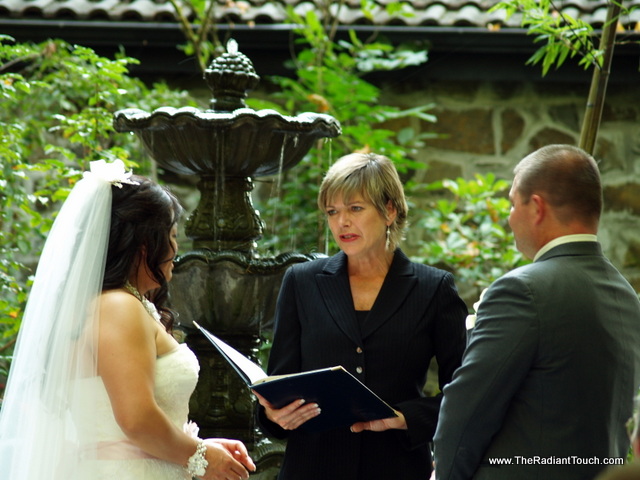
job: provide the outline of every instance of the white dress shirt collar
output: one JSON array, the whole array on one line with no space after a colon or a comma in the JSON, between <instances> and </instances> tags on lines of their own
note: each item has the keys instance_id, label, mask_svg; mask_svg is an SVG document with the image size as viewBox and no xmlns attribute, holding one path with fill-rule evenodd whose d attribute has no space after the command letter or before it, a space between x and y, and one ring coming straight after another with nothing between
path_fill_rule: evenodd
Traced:
<instances>
[{"instance_id":1,"label":"white dress shirt collar","mask_svg":"<svg viewBox=\"0 0 640 480\"><path fill-rule=\"evenodd\" d=\"M537 261L542 255L550 250L555 247L566 243L577 242L597 242L597 236L592 234L572 234L574 235L569 235L558 237L552 240L543 246L536 254L533 261Z\"/></svg>"}]
</instances>

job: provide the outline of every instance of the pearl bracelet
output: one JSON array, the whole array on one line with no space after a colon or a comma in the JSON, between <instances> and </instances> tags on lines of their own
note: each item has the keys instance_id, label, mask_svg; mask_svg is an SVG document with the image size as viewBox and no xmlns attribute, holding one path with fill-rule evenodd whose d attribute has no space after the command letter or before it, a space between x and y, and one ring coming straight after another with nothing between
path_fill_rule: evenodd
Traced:
<instances>
[{"instance_id":1,"label":"pearl bracelet","mask_svg":"<svg viewBox=\"0 0 640 480\"><path fill-rule=\"evenodd\" d=\"M187 472L191 477L196 476L200 477L204 475L208 466L208 462L205 457L206 450L206 446L203 441L204 440L197 438L198 441L196 451L188 460L187 466L186 468Z\"/></svg>"}]
</instances>

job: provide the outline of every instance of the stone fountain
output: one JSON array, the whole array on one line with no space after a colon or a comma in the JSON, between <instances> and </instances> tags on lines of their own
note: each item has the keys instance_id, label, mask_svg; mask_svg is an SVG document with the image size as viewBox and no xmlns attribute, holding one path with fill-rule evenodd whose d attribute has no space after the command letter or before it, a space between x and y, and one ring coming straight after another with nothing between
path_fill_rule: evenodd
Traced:
<instances>
[{"instance_id":1,"label":"stone fountain","mask_svg":"<svg viewBox=\"0 0 640 480\"><path fill-rule=\"evenodd\" d=\"M341 134L339 122L329 115L304 113L295 117L284 116L273 110L252 110L244 103L248 93L260 81L250 60L237 50L237 45L232 40L227 46L227 52L212 61L204 76L213 94L209 109L161 107L150 113L137 109L120 110L114 115L114 128L120 132L135 132L149 153L159 165L172 172L199 177L200 202L186 223L185 233L193 242L191 250L177 259L170 288L171 306L180 313L179 324L187 332L186 341L198 356L201 366L200 379L190 405L192 419L200 426L201 436L237 438L246 443L259 468L254 478L273 478L284 446L267 440L255 425L253 413L255 400L246 386L191 323L195 321L256 361L264 333L270 331L282 275L290 264L311 260L312 256L295 253L282 254L274 258L259 258L255 250L263 228L258 212L253 208L250 194L253 188L252 178L276 174L296 165L317 141Z\"/></svg>"}]
</instances>

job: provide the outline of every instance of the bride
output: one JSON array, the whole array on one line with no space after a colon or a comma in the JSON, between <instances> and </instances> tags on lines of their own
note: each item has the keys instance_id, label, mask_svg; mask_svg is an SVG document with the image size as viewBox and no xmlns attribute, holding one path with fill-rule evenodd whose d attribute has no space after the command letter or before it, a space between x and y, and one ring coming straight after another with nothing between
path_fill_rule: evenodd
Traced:
<instances>
[{"instance_id":1,"label":"bride","mask_svg":"<svg viewBox=\"0 0 640 480\"><path fill-rule=\"evenodd\" d=\"M244 445L238 440L197 438L197 427L187 420L189 398L197 382L199 366L195 355L171 336L174 316L164 305L177 249L176 224L182 210L174 196L151 180L125 172L123 162L106 163L102 161L91 163L91 170L77 183L59 213L45 245L20 330L0 416L0 480L66 480L70 479L121 480L190 480L193 476L207 480L244 480L255 467Z\"/></svg>"}]
</instances>

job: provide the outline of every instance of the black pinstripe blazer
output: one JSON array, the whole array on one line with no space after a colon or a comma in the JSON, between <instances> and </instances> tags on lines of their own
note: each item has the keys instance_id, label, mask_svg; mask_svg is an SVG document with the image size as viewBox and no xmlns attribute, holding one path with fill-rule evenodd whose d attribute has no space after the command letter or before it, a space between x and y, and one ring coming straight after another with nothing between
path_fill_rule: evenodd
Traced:
<instances>
[{"instance_id":1,"label":"black pinstripe blazer","mask_svg":"<svg viewBox=\"0 0 640 480\"><path fill-rule=\"evenodd\" d=\"M409 431L365 432L353 435L348 428L313 434L295 431L289 433L287 449L279 478L290 480L377 480L426 480L431 470L431 458L428 444L435 430L441 397L424 398L422 391L431 359L435 356L438 362L440 387L447 383L460 363L466 340L464 324L467 308L459 297L451 274L435 268L410 262L402 251L396 250L392 264L372 309L362 324L357 321L349 285L346 255L342 252L334 256L292 266L285 274L276 309L274 340L268 366L269 375L290 373L338 365L342 365L406 417ZM267 433L276 437L286 437L288 433L266 419L262 410L258 411L259 422Z\"/></svg>"}]
</instances>

